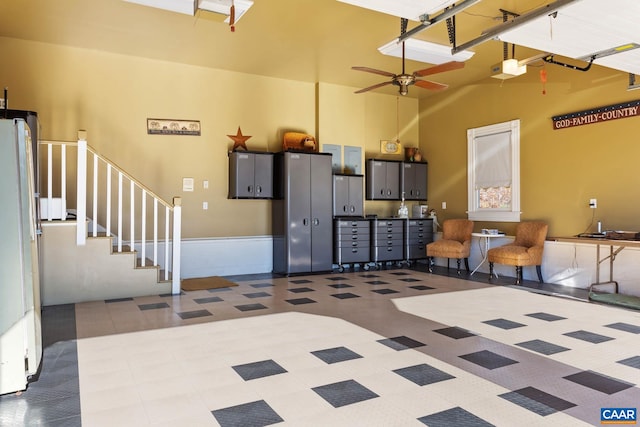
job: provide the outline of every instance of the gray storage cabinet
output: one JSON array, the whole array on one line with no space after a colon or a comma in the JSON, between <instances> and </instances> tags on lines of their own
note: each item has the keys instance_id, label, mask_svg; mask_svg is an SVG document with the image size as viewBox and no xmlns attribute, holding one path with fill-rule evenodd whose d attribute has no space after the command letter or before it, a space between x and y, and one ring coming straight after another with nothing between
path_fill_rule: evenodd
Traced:
<instances>
[{"instance_id":1,"label":"gray storage cabinet","mask_svg":"<svg viewBox=\"0 0 640 427\"><path fill-rule=\"evenodd\" d=\"M433 242L433 219L429 218L423 219L409 219L405 221L405 236L406 248L405 257L408 264L410 265L412 260L426 259L426 244Z\"/></svg>"},{"instance_id":2,"label":"gray storage cabinet","mask_svg":"<svg viewBox=\"0 0 640 427\"><path fill-rule=\"evenodd\" d=\"M370 260L370 221L366 219L359 219L342 218L334 220L334 263L338 265L340 272L343 272L345 264L363 264L365 269L369 269L367 266Z\"/></svg>"},{"instance_id":3,"label":"gray storage cabinet","mask_svg":"<svg viewBox=\"0 0 640 427\"><path fill-rule=\"evenodd\" d=\"M253 198L259 198L268 199L273 197L273 153L241 152L231 152L229 155L229 187L228 198L232 199Z\"/></svg>"},{"instance_id":4,"label":"gray storage cabinet","mask_svg":"<svg viewBox=\"0 0 640 427\"><path fill-rule=\"evenodd\" d=\"M405 242L404 237L405 219L394 218L388 219L374 219L370 221L371 225L371 261L375 263L377 268L384 263L395 261L399 263L404 262L404 256Z\"/></svg>"},{"instance_id":5,"label":"gray storage cabinet","mask_svg":"<svg viewBox=\"0 0 640 427\"><path fill-rule=\"evenodd\" d=\"M404 194L405 200L418 200L423 201L427 200L427 180L428 164L425 162L404 162L402 165L402 177L401 190Z\"/></svg>"},{"instance_id":6,"label":"gray storage cabinet","mask_svg":"<svg viewBox=\"0 0 640 427\"><path fill-rule=\"evenodd\" d=\"M386 160L368 159L366 162L366 200L400 200L401 173L400 168L403 162Z\"/></svg>"},{"instance_id":7,"label":"gray storage cabinet","mask_svg":"<svg viewBox=\"0 0 640 427\"><path fill-rule=\"evenodd\" d=\"M275 198L272 203L273 259L273 273L288 274L330 271L332 267L332 230L333 226L332 205L332 159L330 154L320 153L285 152L274 155Z\"/></svg>"},{"instance_id":8,"label":"gray storage cabinet","mask_svg":"<svg viewBox=\"0 0 640 427\"><path fill-rule=\"evenodd\" d=\"M337 174L333 176L333 215L337 217L348 216L363 217L363 212L364 197L363 190L363 175L347 175Z\"/></svg>"}]
</instances>

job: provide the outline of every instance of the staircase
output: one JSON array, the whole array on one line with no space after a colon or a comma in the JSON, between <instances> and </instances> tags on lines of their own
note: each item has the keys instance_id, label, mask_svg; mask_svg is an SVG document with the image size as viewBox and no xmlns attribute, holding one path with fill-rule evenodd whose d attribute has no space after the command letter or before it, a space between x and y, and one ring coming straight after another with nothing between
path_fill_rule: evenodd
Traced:
<instances>
[{"instance_id":1,"label":"staircase","mask_svg":"<svg viewBox=\"0 0 640 427\"><path fill-rule=\"evenodd\" d=\"M41 150L46 149L46 167L40 168L41 199L40 214L42 230L41 243L41 282L43 305L49 305L163 294L179 294L180 287L181 200L176 196L171 204L159 197L108 159L96 153L86 142L86 132L80 130L77 142L40 141ZM66 167L68 163L76 165L75 169Z\"/></svg>"}]
</instances>

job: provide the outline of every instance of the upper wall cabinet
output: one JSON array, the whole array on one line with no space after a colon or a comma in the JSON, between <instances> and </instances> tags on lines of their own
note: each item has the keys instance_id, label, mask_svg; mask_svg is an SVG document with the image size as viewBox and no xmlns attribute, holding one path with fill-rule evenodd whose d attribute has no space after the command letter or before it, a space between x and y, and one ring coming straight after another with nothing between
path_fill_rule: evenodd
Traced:
<instances>
[{"instance_id":1,"label":"upper wall cabinet","mask_svg":"<svg viewBox=\"0 0 640 427\"><path fill-rule=\"evenodd\" d=\"M273 153L261 153L240 151L242 152L229 152L229 189L228 198L232 199L247 198L255 198L268 199L273 198Z\"/></svg>"},{"instance_id":2,"label":"upper wall cabinet","mask_svg":"<svg viewBox=\"0 0 640 427\"><path fill-rule=\"evenodd\" d=\"M337 174L333 176L333 215L338 217L343 216L363 216L363 206L364 202L363 193L363 175L347 175Z\"/></svg>"},{"instance_id":3,"label":"upper wall cabinet","mask_svg":"<svg viewBox=\"0 0 640 427\"><path fill-rule=\"evenodd\" d=\"M371 159L366 160L366 200L400 200L401 168L402 162L394 161Z\"/></svg>"},{"instance_id":4,"label":"upper wall cabinet","mask_svg":"<svg viewBox=\"0 0 640 427\"><path fill-rule=\"evenodd\" d=\"M426 162L404 162L402 169L402 191L404 192L405 200L427 200L427 174L428 166Z\"/></svg>"}]
</instances>

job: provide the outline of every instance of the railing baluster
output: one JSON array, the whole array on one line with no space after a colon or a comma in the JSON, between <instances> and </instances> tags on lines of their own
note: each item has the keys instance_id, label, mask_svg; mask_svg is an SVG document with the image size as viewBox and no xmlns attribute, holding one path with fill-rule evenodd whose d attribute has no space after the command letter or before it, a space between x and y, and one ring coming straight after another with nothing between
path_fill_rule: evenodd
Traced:
<instances>
[{"instance_id":1,"label":"railing baluster","mask_svg":"<svg viewBox=\"0 0 640 427\"><path fill-rule=\"evenodd\" d=\"M118 179L118 237L117 235L118 242L118 252L122 252L122 203L123 193L123 176L122 172L119 172Z\"/></svg>"},{"instance_id":2,"label":"railing baluster","mask_svg":"<svg viewBox=\"0 0 640 427\"><path fill-rule=\"evenodd\" d=\"M153 226L154 233L153 242L153 265L156 266L158 265L157 255L158 257L158 199L154 197L153 218L154 219Z\"/></svg>"},{"instance_id":3,"label":"railing baluster","mask_svg":"<svg viewBox=\"0 0 640 427\"><path fill-rule=\"evenodd\" d=\"M86 226L87 220L86 212L87 204L86 194L87 190L87 141L83 131L78 131L78 145L77 149L78 153L77 164L77 203L76 228L77 232L76 237L77 245L82 246L86 244L87 232Z\"/></svg>"},{"instance_id":4,"label":"railing baluster","mask_svg":"<svg viewBox=\"0 0 640 427\"><path fill-rule=\"evenodd\" d=\"M134 245L135 243L135 236L134 232L135 226L135 216L134 214L135 210L134 206L135 198L135 191L134 182L130 180L130 251L133 252L135 251Z\"/></svg>"},{"instance_id":5,"label":"railing baluster","mask_svg":"<svg viewBox=\"0 0 640 427\"><path fill-rule=\"evenodd\" d=\"M181 197L175 197L173 201L174 208L173 211L173 241L174 243L172 247L172 294L176 295L180 294L180 275L181 243Z\"/></svg>"},{"instance_id":6,"label":"railing baluster","mask_svg":"<svg viewBox=\"0 0 640 427\"><path fill-rule=\"evenodd\" d=\"M97 238L98 218L98 213L97 215L98 209L98 157L95 152L93 155L93 166L94 170L93 177L93 209L92 213L93 217L92 236Z\"/></svg>"},{"instance_id":7,"label":"railing baluster","mask_svg":"<svg viewBox=\"0 0 640 427\"><path fill-rule=\"evenodd\" d=\"M168 280L169 276L169 220L169 209L168 205L165 209L165 264L165 280Z\"/></svg>"},{"instance_id":8,"label":"railing baluster","mask_svg":"<svg viewBox=\"0 0 640 427\"><path fill-rule=\"evenodd\" d=\"M66 158L66 145L62 145L61 148L61 194L60 213L60 217L62 220L66 220L66 177L67 173ZM52 193L51 195L51 203L53 200Z\"/></svg>"},{"instance_id":9,"label":"railing baluster","mask_svg":"<svg viewBox=\"0 0 640 427\"><path fill-rule=\"evenodd\" d=\"M52 221L52 211L53 207L52 205L53 197L52 199L53 185L53 149L52 144L48 144L48 148L47 152L48 156L47 165L48 170L47 177L47 214L46 218L48 221Z\"/></svg>"},{"instance_id":10,"label":"railing baluster","mask_svg":"<svg viewBox=\"0 0 640 427\"><path fill-rule=\"evenodd\" d=\"M143 268L146 264L146 191L142 188L141 213L141 265Z\"/></svg>"},{"instance_id":11,"label":"railing baluster","mask_svg":"<svg viewBox=\"0 0 640 427\"><path fill-rule=\"evenodd\" d=\"M111 237L111 205L112 193L111 189L112 175L112 166L108 162L107 166L106 179L106 228L107 237Z\"/></svg>"}]
</instances>

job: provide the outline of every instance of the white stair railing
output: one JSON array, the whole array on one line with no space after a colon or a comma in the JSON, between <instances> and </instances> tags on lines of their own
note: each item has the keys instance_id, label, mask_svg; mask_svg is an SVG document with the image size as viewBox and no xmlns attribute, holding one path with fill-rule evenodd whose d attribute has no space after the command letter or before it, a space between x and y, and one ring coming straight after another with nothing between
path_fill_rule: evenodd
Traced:
<instances>
[{"instance_id":1,"label":"white stair railing","mask_svg":"<svg viewBox=\"0 0 640 427\"><path fill-rule=\"evenodd\" d=\"M40 196L42 203L41 215L43 221L67 220L67 206L76 205L77 245L84 245L89 232L86 219L91 223L91 236L98 237L99 228L103 228L105 234L116 239L116 252L124 252L123 246L128 245L130 251L139 250L141 267L147 266L147 244L152 246L152 254L151 265L164 268L164 280L168 280L171 271L172 294L180 294L180 284L181 198L176 196L171 204L161 198L110 160L99 154L87 144L86 131L78 131L78 142L39 141L40 145L47 147L47 194ZM67 185L71 172L67 167L67 159L70 147L76 148L76 200L67 200ZM147 202L150 197L153 205L153 212L147 212ZM115 234L111 231L113 215L118 228ZM154 238L148 242L147 235L148 228ZM117 177L117 185L112 185L113 177ZM54 177L54 172L59 173L59 182ZM164 259L160 261L160 251L164 252ZM164 212L158 209L159 205L165 207ZM117 206L113 206L112 199L116 199ZM92 174L88 174L88 165L92 170ZM122 240L125 235L129 237L128 241ZM55 197L53 193L58 193L61 197ZM124 185L125 181L129 181L129 186ZM113 194L114 186L117 193ZM164 236L164 242L159 241Z\"/></svg>"}]
</instances>

